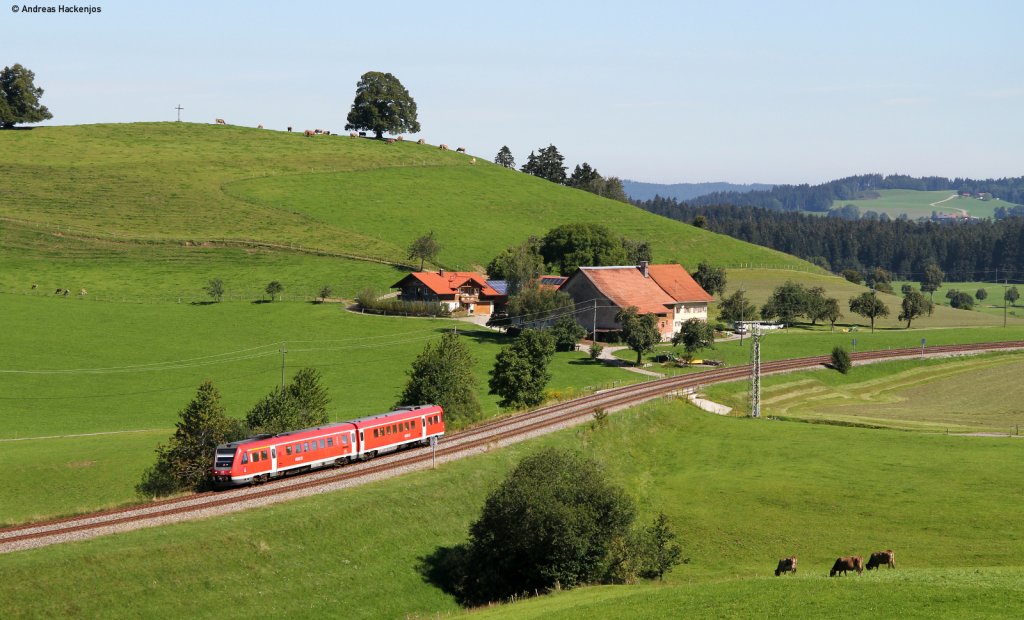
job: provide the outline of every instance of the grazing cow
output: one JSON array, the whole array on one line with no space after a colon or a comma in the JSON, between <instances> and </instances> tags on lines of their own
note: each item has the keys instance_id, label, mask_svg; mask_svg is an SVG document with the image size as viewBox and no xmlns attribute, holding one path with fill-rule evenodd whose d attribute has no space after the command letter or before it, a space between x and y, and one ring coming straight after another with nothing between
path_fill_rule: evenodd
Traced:
<instances>
[{"instance_id":1,"label":"grazing cow","mask_svg":"<svg viewBox=\"0 0 1024 620\"><path fill-rule=\"evenodd\" d=\"M215 124L223 125L226 124L225 120L221 118L217 118L216 120L215 118Z\"/></svg>"},{"instance_id":2,"label":"grazing cow","mask_svg":"<svg viewBox=\"0 0 1024 620\"><path fill-rule=\"evenodd\" d=\"M314 130L315 134L319 135L323 133L324 132L320 129L318 128Z\"/></svg>"},{"instance_id":3,"label":"grazing cow","mask_svg":"<svg viewBox=\"0 0 1024 620\"><path fill-rule=\"evenodd\" d=\"M292 132L293 131L293 127L292 126L288 126L287 129L288 132Z\"/></svg>"},{"instance_id":4,"label":"grazing cow","mask_svg":"<svg viewBox=\"0 0 1024 620\"><path fill-rule=\"evenodd\" d=\"M398 136L394 139L397 141L404 141L404 137L402 136Z\"/></svg>"},{"instance_id":5,"label":"grazing cow","mask_svg":"<svg viewBox=\"0 0 1024 620\"><path fill-rule=\"evenodd\" d=\"M350 132L349 136L354 138L358 137L358 134L355 132Z\"/></svg>"},{"instance_id":6,"label":"grazing cow","mask_svg":"<svg viewBox=\"0 0 1024 620\"><path fill-rule=\"evenodd\" d=\"M260 129L264 129L264 127L262 123L260 123L257 128Z\"/></svg>"},{"instance_id":7,"label":"grazing cow","mask_svg":"<svg viewBox=\"0 0 1024 620\"><path fill-rule=\"evenodd\" d=\"M38 284L36 283L32 283L30 288L34 290L38 288Z\"/></svg>"},{"instance_id":8,"label":"grazing cow","mask_svg":"<svg viewBox=\"0 0 1024 620\"><path fill-rule=\"evenodd\" d=\"M845 575L847 571L854 570L859 574L863 571L863 563L862 556L847 556L837 558L830 572L829 576L831 577L841 573Z\"/></svg>"},{"instance_id":9,"label":"grazing cow","mask_svg":"<svg viewBox=\"0 0 1024 620\"><path fill-rule=\"evenodd\" d=\"M386 144L394 144L396 140L388 138L390 139L386 139Z\"/></svg>"},{"instance_id":10,"label":"grazing cow","mask_svg":"<svg viewBox=\"0 0 1024 620\"><path fill-rule=\"evenodd\" d=\"M476 161L477 161L475 157L474 157L470 160L470 164L473 165L475 165Z\"/></svg>"},{"instance_id":11,"label":"grazing cow","mask_svg":"<svg viewBox=\"0 0 1024 620\"><path fill-rule=\"evenodd\" d=\"M364 131L361 131L357 133L359 133L359 137L366 137L367 135L368 134Z\"/></svg>"},{"instance_id":12,"label":"grazing cow","mask_svg":"<svg viewBox=\"0 0 1024 620\"><path fill-rule=\"evenodd\" d=\"M455 150L459 153L466 153L466 151L465 147L459 147Z\"/></svg>"},{"instance_id":13,"label":"grazing cow","mask_svg":"<svg viewBox=\"0 0 1024 620\"><path fill-rule=\"evenodd\" d=\"M57 295L61 295L64 291L64 289L62 288L57 288L54 294Z\"/></svg>"},{"instance_id":14,"label":"grazing cow","mask_svg":"<svg viewBox=\"0 0 1024 620\"><path fill-rule=\"evenodd\" d=\"M894 553L891 549L885 551L875 552L870 555L866 568L867 570L871 570L874 568L878 568L882 565L887 565L890 569L895 568Z\"/></svg>"},{"instance_id":15,"label":"grazing cow","mask_svg":"<svg viewBox=\"0 0 1024 620\"><path fill-rule=\"evenodd\" d=\"M441 150L445 151L449 150L449 148L447 144L440 144L438 148Z\"/></svg>"},{"instance_id":16,"label":"grazing cow","mask_svg":"<svg viewBox=\"0 0 1024 620\"><path fill-rule=\"evenodd\" d=\"M87 289L83 288L81 290L80 288L79 296L81 296L83 297L87 295L88 294Z\"/></svg>"},{"instance_id":17,"label":"grazing cow","mask_svg":"<svg viewBox=\"0 0 1024 620\"><path fill-rule=\"evenodd\" d=\"M791 572L795 574L797 571L797 556L790 556L779 560L777 567L775 571L775 576L779 576L784 573Z\"/></svg>"},{"instance_id":18,"label":"grazing cow","mask_svg":"<svg viewBox=\"0 0 1024 620\"><path fill-rule=\"evenodd\" d=\"M304 131L304 135L307 137L311 137L315 136L315 134L314 130L308 130L308 129Z\"/></svg>"},{"instance_id":19,"label":"grazing cow","mask_svg":"<svg viewBox=\"0 0 1024 620\"><path fill-rule=\"evenodd\" d=\"M64 297L68 297L70 293L70 290L68 289L64 289L63 291L63 295Z\"/></svg>"},{"instance_id":20,"label":"grazing cow","mask_svg":"<svg viewBox=\"0 0 1024 620\"><path fill-rule=\"evenodd\" d=\"M425 143L425 139L421 138L417 141L417 144L422 145L426 144Z\"/></svg>"},{"instance_id":21,"label":"grazing cow","mask_svg":"<svg viewBox=\"0 0 1024 620\"><path fill-rule=\"evenodd\" d=\"M331 134L330 130L325 130L324 133L324 135L331 135Z\"/></svg>"}]
</instances>

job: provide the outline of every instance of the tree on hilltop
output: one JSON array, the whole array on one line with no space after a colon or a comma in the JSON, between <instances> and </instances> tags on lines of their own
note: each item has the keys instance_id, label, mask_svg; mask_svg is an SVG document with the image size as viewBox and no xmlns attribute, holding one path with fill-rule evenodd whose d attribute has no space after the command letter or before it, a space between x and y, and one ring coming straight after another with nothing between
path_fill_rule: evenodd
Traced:
<instances>
[{"instance_id":1,"label":"tree on hilltop","mask_svg":"<svg viewBox=\"0 0 1024 620\"><path fill-rule=\"evenodd\" d=\"M34 73L18 63L3 69L0 73L0 127L11 129L16 123L34 123L49 119L53 116L46 107L39 102L39 98L43 95L44 91L34 85Z\"/></svg>"},{"instance_id":2,"label":"tree on hilltop","mask_svg":"<svg viewBox=\"0 0 1024 620\"><path fill-rule=\"evenodd\" d=\"M395 76L390 73L372 71L363 74L357 85L356 96L346 120L345 130L369 130L374 132L377 139L381 139L384 132L395 134L406 132L416 133L420 131L420 125L417 119L417 110L416 103L407 90Z\"/></svg>"},{"instance_id":3,"label":"tree on hilltop","mask_svg":"<svg viewBox=\"0 0 1024 620\"><path fill-rule=\"evenodd\" d=\"M532 150L526 164L522 167L522 171L558 184L564 184L566 180L566 168L564 164L564 158L553 144L541 149L537 155Z\"/></svg>"},{"instance_id":4,"label":"tree on hilltop","mask_svg":"<svg viewBox=\"0 0 1024 620\"><path fill-rule=\"evenodd\" d=\"M501 147L495 158L494 162L503 167L513 169L515 168L515 160L508 146L507 145Z\"/></svg>"}]
</instances>

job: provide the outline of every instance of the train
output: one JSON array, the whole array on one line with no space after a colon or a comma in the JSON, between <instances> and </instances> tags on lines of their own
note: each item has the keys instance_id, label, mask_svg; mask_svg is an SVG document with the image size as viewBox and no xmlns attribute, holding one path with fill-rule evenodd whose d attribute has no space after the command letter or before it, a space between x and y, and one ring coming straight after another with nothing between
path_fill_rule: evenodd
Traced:
<instances>
[{"instance_id":1,"label":"train","mask_svg":"<svg viewBox=\"0 0 1024 620\"><path fill-rule=\"evenodd\" d=\"M416 445L427 445L443 436L445 431L444 409L436 404L396 408L392 411L356 419L272 435L262 434L238 441L217 445L212 470L213 483L217 489L260 483L291 474L329 466L339 466L356 461L361 461Z\"/></svg>"}]
</instances>

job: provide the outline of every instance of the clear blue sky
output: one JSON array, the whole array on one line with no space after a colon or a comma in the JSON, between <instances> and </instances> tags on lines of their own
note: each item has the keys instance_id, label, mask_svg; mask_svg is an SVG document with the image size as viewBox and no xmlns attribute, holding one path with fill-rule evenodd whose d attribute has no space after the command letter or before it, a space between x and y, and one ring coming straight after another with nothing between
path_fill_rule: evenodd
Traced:
<instances>
[{"instance_id":1,"label":"clear blue sky","mask_svg":"<svg viewBox=\"0 0 1024 620\"><path fill-rule=\"evenodd\" d=\"M36 14L0 9L0 66L21 63L34 71L56 124L174 120L180 102L183 121L207 123L220 116L233 124L342 130L360 75L370 69L395 73L417 101L423 137L491 160L502 145L508 145L520 166L531 151L555 143L571 167L586 160L604 175L661 183L706 181L812 183L868 172L984 178L1024 175L1024 1L695 2L427 1L357 2L137 2L94 0L100 14Z\"/></svg>"}]
</instances>

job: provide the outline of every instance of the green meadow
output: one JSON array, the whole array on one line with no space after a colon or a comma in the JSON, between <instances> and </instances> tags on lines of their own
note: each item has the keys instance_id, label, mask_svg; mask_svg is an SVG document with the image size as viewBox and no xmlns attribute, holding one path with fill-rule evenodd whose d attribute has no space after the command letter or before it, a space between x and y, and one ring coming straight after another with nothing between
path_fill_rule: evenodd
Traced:
<instances>
[{"instance_id":1,"label":"green meadow","mask_svg":"<svg viewBox=\"0 0 1024 620\"><path fill-rule=\"evenodd\" d=\"M677 529L685 560L662 583L588 588L471 614L513 618L603 616L613 613L629 617L776 615L782 608L799 617L820 617L842 607L849 616L1013 617L1024 611L1016 593L1024 573L1020 560L1024 547L1017 523L1024 501L1016 491L1020 441L713 416L673 399L664 399L611 416L603 426L588 425L390 481L228 516L0 556L0 613L11 618L48 616L171 617L180 614L181 594L187 592L191 609L203 617L288 613L358 617L436 617L460 612L452 598L422 576L418 566L435 550L462 542L486 495L523 455L547 443L575 448L600 461L637 502L642 522L664 511ZM835 556L894 548L898 569L830 579L826 575ZM800 557L799 574L776 579L772 574L777 558L791 554Z\"/></svg>"},{"instance_id":2,"label":"green meadow","mask_svg":"<svg viewBox=\"0 0 1024 620\"><path fill-rule=\"evenodd\" d=\"M972 281L970 282L944 282L934 293L929 295L936 307L936 312L941 312L943 308L950 308L946 293L951 290L966 292L971 296L974 302L973 312L989 315L996 318L1000 324L1005 314L1008 324L1024 319L1024 301L1018 299L1015 305L1007 305L1003 298L1006 290L1003 282L996 282ZM894 290L899 291L902 285L909 284L916 290L920 289L920 281L898 281L892 283ZM984 300L978 300L974 297L979 289L985 289L987 296ZM1016 286L1019 292L1024 291L1024 284L1008 282L1007 287Z\"/></svg>"},{"instance_id":3,"label":"green meadow","mask_svg":"<svg viewBox=\"0 0 1024 620\"><path fill-rule=\"evenodd\" d=\"M857 206L862 214L868 211L873 211L879 214L885 213L894 220L905 213L909 219L915 220L921 217L930 217L934 211L941 214L966 214L973 217L986 218L992 217L996 208L1000 206L1013 206L995 199L985 201L974 198L960 198L955 190L926 191L910 190L878 190L879 198L835 201L833 207L841 207L850 204Z\"/></svg>"}]
</instances>

